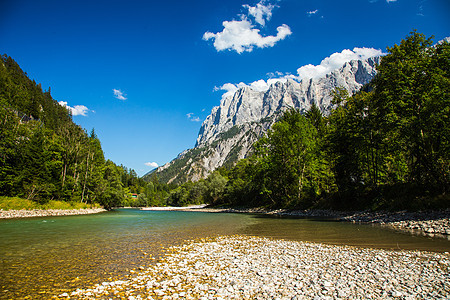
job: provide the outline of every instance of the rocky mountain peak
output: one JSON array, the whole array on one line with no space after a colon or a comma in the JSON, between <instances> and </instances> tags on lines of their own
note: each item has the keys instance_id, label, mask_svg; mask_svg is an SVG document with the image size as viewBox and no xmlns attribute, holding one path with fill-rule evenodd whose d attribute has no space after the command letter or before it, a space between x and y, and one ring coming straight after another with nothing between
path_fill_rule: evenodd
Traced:
<instances>
[{"instance_id":1,"label":"rocky mountain peak","mask_svg":"<svg viewBox=\"0 0 450 300\"><path fill-rule=\"evenodd\" d=\"M240 88L233 94L223 98L219 106L213 108L210 114L202 124L197 140L196 147L213 142L215 136L220 133L225 132L234 126L257 121L271 116L290 107L306 111L314 102L326 115L331 107L331 91L336 87L342 87L353 93L360 89L362 85L367 84L376 73L375 67L379 59L375 57L363 61L359 60L354 60L346 63L340 68L331 72L322 78L297 81L290 79L286 79L274 82L267 91L258 91L249 86L245 86Z\"/></svg>"}]
</instances>

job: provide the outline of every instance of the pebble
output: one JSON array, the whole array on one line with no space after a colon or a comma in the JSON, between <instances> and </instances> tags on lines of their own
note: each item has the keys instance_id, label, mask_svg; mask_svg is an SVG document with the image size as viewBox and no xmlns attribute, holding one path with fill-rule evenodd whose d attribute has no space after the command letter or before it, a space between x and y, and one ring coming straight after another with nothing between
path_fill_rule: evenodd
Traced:
<instances>
[{"instance_id":1,"label":"pebble","mask_svg":"<svg viewBox=\"0 0 450 300\"><path fill-rule=\"evenodd\" d=\"M78 289L71 293L70 299L97 299L113 294L120 299L173 299L177 298L196 299L333 299L389 298L410 299L422 298L450 299L450 254L419 251L397 251L329 245L296 241L277 240L259 237L237 236L225 236L214 239L204 239L181 246L169 248L167 254L159 263L137 273L132 273L128 279L87 289ZM67 294L61 294L58 298L67 299Z\"/></svg>"},{"instance_id":2,"label":"pebble","mask_svg":"<svg viewBox=\"0 0 450 300\"><path fill-rule=\"evenodd\" d=\"M32 210L0 210L0 219L18 218L33 217L61 216L75 215L92 214L103 212L107 211L102 208L94 208L92 209L69 209L65 210L61 209L54 209L42 210L38 209Z\"/></svg>"}]
</instances>

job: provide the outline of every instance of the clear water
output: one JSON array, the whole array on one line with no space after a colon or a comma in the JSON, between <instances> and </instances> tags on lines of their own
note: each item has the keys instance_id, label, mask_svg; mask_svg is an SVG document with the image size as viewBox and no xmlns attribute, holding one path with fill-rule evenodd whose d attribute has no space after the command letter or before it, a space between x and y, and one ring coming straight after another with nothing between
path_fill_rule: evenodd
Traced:
<instances>
[{"instance_id":1,"label":"clear water","mask_svg":"<svg viewBox=\"0 0 450 300\"><path fill-rule=\"evenodd\" d=\"M16 299L20 298L43 299L79 288L84 288L103 281L122 279L128 274L130 270L151 265L157 257L163 254L163 248L181 244L186 240L234 234L252 235L326 243L378 248L399 249L412 249L434 251L450 251L450 240L430 238L401 233L375 226L336 222L328 220L278 218L244 214L221 214L194 212L164 211L143 211L131 209L123 209L94 215L59 217L50 217L4 220L0 220L0 299Z\"/></svg>"}]
</instances>

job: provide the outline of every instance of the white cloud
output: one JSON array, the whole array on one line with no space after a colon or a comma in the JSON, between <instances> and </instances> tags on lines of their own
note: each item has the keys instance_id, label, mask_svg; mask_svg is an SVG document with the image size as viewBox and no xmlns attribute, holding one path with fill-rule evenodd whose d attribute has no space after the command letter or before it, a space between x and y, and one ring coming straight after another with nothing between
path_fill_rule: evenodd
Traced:
<instances>
[{"instance_id":1,"label":"white cloud","mask_svg":"<svg viewBox=\"0 0 450 300\"><path fill-rule=\"evenodd\" d=\"M248 9L248 16L242 14L240 20L224 21L222 24L224 28L221 32L213 33L208 31L204 33L203 38L204 41L212 40L214 41L213 45L217 51L229 50L233 50L240 54L245 51L250 53L255 47L259 48L272 47L278 42L284 39L292 33L288 25L283 24L283 25L277 27L277 35L262 36L260 33L260 29L255 28L258 23L262 27L266 26L266 21L269 21L272 15L272 11L275 6L270 4L264 5L265 1L261 1L254 7L247 5L243 6ZM256 24L254 24L248 17L254 17Z\"/></svg>"},{"instance_id":2,"label":"white cloud","mask_svg":"<svg viewBox=\"0 0 450 300\"><path fill-rule=\"evenodd\" d=\"M87 112L89 112L89 110L86 106L82 105L75 105L72 109L71 107L72 113L73 117L74 116L78 115L87 116Z\"/></svg>"},{"instance_id":3,"label":"white cloud","mask_svg":"<svg viewBox=\"0 0 450 300\"><path fill-rule=\"evenodd\" d=\"M261 79L262 80L255 81L253 82L249 85L253 90L261 92L264 92L268 90L272 84L274 84L278 82L283 82L283 83L287 81L287 78L283 76L284 77L276 78L271 78L266 81Z\"/></svg>"},{"instance_id":4,"label":"white cloud","mask_svg":"<svg viewBox=\"0 0 450 300\"><path fill-rule=\"evenodd\" d=\"M270 20L272 16L272 11L275 7L276 6L270 4L266 5L264 5L264 1L261 1L254 7L247 5L243 5L243 7L247 8L250 15L254 17L256 22L262 26L265 26L265 22Z\"/></svg>"},{"instance_id":5,"label":"white cloud","mask_svg":"<svg viewBox=\"0 0 450 300\"><path fill-rule=\"evenodd\" d=\"M284 73L283 73L279 71L274 71L276 72L270 72L266 74L269 78L276 78L284 76Z\"/></svg>"},{"instance_id":6,"label":"white cloud","mask_svg":"<svg viewBox=\"0 0 450 300\"><path fill-rule=\"evenodd\" d=\"M245 83L242 82L238 84L226 83L223 85L219 87L214 87L214 91L217 91L222 90L226 92L222 95L222 99L234 94L236 90L237 90L242 87L247 86Z\"/></svg>"},{"instance_id":7,"label":"white cloud","mask_svg":"<svg viewBox=\"0 0 450 300\"><path fill-rule=\"evenodd\" d=\"M288 78L290 78L291 75L285 75L285 76L278 78L272 78L267 80L267 84L269 88L271 85L276 83L279 82L285 83L286 82Z\"/></svg>"},{"instance_id":8,"label":"white cloud","mask_svg":"<svg viewBox=\"0 0 450 300\"><path fill-rule=\"evenodd\" d=\"M317 78L322 77L336 69L340 68L347 62L353 60L362 59L366 59L371 57L378 56L382 55L382 51L377 49L369 48L358 48L356 47L352 50L354 51L346 49L339 53L335 53L321 61L320 65L315 66L310 64L303 66L297 70L298 76L300 80L303 79Z\"/></svg>"},{"instance_id":9,"label":"white cloud","mask_svg":"<svg viewBox=\"0 0 450 300\"><path fill-rule=\"evenodd\" d=\"M377 56L383 55L382 51L372 48L360 48L356 47L352 50L345 49L341 52L333 54L322 60L320 64L315 66L310 64L301 67L297 70L298 76L287 73L283 73L278 71L271 73L266 73L269 78L267 81L261 79L248 84L242 82L238 84L226 83L219 87L214 87L214 91L218 91L221 90L226 92L222 96L222 100L230 96L233 96L238 89L244 87L249 87L255 91L264 92L268 90L271 85L280 82L284 83L289 79L299 81L303 79L318 78L322 77L343 66L347 62L354 60L362 60Z\"/></svg>"},{"instance_id":10,"label":"white cloud","mask_svg":"<svg viewBox=\"0 0 450 300\"><path fill-rule=\"evenodd\" d=\"M287 80L287 76L279 78L271 78L266 81L261 79L253 82L249 84L246 84L242 82L238 84L227 83L220 87L216 87L215 86L214 91L222 90L226 92L222 95L222 99L226 98L233 95L239 89L243 87L249 87L253 90L255 91L264 92L268 90L271 85L276 83L277 82L286 82Z\"/></svg>"},{"instance_id":11,"label":"white cloud","mask_svg":"<svg viewBox=\"0 0 450 300\"><path fill-rule=\"evenodd\" d=\"M76 105L73 107L69 106L67 102L63 101L59 101L58 103L62 106L66 107L70 112L71 112L72 116L76 116L80 115L83 116L87 116L87 113L90 111L86 106L82 105Z\"/></svg>"},{"instance_id":12,"label":"white cloud","mask_svg":"<svg viewBox=\"0 0 450 300\"><path fill-rule=\"evenodd\" d=\"M113 89L113 91L115 98L120 99L118 100L123 100L123 101L127 99L125 96L126 96L121 90Z\"/></svg>"},{"instance_id":13,"label":"white cloud","mask_svg":"<svg viewBox=\"0 0 450 300\"><path fill-rule=\"evenodd\" d=\"M369 3L375 3L379 1L380 0L369 0ZM395 2L398 0L386 0L387 3Z\"/></svg>"},{"instance_id":14,"label":"white cloud","mask_svg":"<svg viewBox=\"0 0 450 300\"><path fill-rule=\"evenodd\" d=\"M187 118L191 121L195 122L199 122L201 121L199 117L194 116L194 113L189 113L185 115L188 117Z\"/></svg>"},{"instance_id":15,"label":"white cloud","mask_svg":"<svg viewBox=\"0 0 450 300\"><path fill-rule=\"evenodd\" d=\"M309 11L306 13L310 16L315 14L319 11L318 10L318 9L311 11Z\"/></svg>"},{"instance_id":16,"label":"white cloud","mask_svg":"<svg viewBox=\"0 0 450 300\"><path fill-rule=\"evenodd\" d=\"M247 20L243 20L239 21L224 21L223 24L224 28L222 32L215 33L206 32L203 37L204 40L214 39L214 44L213 44L217 51L227 50L225 49L233 50L240 54L245 51L252 52L255 46L258 48L272 47L279 41L284 39L292 33L289 27L284 24L278 27L276 36L262 36L259 29L257 29Z\"/></svg>"},{"instance_id":17,"label":"white cloud","mask_svg":"<svg viewBox=\"0 0 450 300\"><path fill-rule=\"evenodd\" d=\"M250 86L253 90L258 91L264 91L268 90L269 86L267 82L261 79L261 80L256 81L251 83Z\"/></svg>"},{"instance_id":18,"label":"white cloud","mask_svg":"<svg viewBox=\"0 0 450 300\"><path fill-rule=\"evenodd\" d=\"M145 165L153 168L157 168L158 166L159 165L155 162L146 162Z\"/></svg>"}]
</instances>

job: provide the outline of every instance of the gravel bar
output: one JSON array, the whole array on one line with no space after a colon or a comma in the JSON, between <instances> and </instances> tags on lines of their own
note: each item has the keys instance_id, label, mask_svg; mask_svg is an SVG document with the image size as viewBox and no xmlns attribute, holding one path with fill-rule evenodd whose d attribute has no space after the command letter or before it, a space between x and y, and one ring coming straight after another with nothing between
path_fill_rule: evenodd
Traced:
<instances>
[{"instance_id":1,"label":"gravel bar","mask_svg":"<svg viewBox=\"0 0 450 300\"><path fill-rule=\"evenodd\" d=\"M5 210L7 211L0 210L0 219L16 218L35 217L59 216L79 215L88 214L93 214L103 212L107 210L100 208L94 208L92 209L70 209L66 210L60 209L54 209L42 210L38 209L32 210Z\"/></svg>"},{"instance_id":2,"label":"gravel bar","mask_svg":"<svg viewBox=\"0 0 450 300\"><path fill-rule=\"evenodd\" d=\"M57 298L70 299L202 299L381 299L450 299L450 254L418 251L394 251L343 246L337 246L306 242L279 240L258 237L238 236L226 236L213 239L206 239L190 242L183 246L169 248L164 258L148 269L132 270L128 278L120 281L104 282L88 289L78 289L70 293L61 294Z\"/></svg>"}]
</instances>

